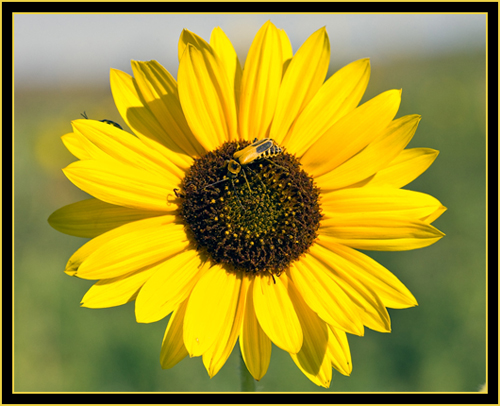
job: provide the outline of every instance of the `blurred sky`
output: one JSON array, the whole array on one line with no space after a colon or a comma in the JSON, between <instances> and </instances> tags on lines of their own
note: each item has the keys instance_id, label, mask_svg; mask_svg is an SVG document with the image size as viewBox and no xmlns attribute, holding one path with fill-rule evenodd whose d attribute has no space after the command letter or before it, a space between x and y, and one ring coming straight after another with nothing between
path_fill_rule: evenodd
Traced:
<instances>
[{"instance_id":1,"label":"blurred sky","mask_svg":"<svg viewBox=\"0 0 500 406\"><path fill-rule=\"evenodd\" d=\"M331 41L332 57L331 68L336 70L354 60L372 56L372 63L381 65L394 58L415 55L422 57L474 48L485 49L486 14L267 14L258 14L15 14L14 19L14 46L15 88L55 86L87 86L93 84L98 86L108 83L110 67L116 68L131 73L130 60L157 60L176 76L178 63L177 54L177 43L182 29L187 28L208 40L212 29L217 26L221 27L231 40L237 51L242 64L253 37L261 25L269 19L279 28L283 28L288 34L295 52L310 34L325 25Z\"/></svg>"}]
</instances>

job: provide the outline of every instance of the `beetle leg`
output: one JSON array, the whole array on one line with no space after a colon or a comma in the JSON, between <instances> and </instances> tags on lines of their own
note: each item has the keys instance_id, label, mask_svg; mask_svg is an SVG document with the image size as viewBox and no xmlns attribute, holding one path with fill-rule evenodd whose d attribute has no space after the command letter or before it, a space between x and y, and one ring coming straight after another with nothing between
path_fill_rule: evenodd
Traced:
<instances>
[{"instance_id":1,"label":"beetle leg","mask_svg":"<svg viewBox=\"0 0 500 406\"><path fill-rule=\"evenodd\" d=\"M248 166L247 165L247 169L254 173L255 176L258 177L259 180L263 187L266 192L267 190L267 189L265 185L262 181L261 177L254 171Z\"/></svg>"},{"instance_id":2,"label":"beetle leg","mask_svg":"<svg viewBox=\"0 0 500 406\"><path fill-rule=\"evenodd\" d=\"M233 188L233 189L235 196L236 197L241 208L245 211L246 211L245 207L242 204L238 196L234 183L233 179L231 177L231 181Z\"/></svg>"},{"instance_id":3,"label":"beetle leg","mask_svg":"<svg viewBox=\"0 0 500 406\"><path fill-rule=\"evenodd\" d=\"M248 187L251 194L252 194L251 188L248 181L245 173L242 167L241 170L242 172Z\"/></svg>"}]
</instances>

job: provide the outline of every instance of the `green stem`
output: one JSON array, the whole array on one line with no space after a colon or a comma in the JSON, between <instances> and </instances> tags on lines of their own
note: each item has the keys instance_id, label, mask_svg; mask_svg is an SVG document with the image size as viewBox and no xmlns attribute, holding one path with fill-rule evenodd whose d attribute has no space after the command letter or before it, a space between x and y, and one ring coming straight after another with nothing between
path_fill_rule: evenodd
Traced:
<instances>
[{"instance_id":1,"label":"green stem","mask_svg":"<svg viewBox=\"0 0 500 406\"><path fill-rule=\"evenodd\" d=\"M241 353L241 348L240 351L240 369L241 391L244 392L255 392L255 381L254 379L248 370L246 366Z\"/></svg>"}]
</instances>

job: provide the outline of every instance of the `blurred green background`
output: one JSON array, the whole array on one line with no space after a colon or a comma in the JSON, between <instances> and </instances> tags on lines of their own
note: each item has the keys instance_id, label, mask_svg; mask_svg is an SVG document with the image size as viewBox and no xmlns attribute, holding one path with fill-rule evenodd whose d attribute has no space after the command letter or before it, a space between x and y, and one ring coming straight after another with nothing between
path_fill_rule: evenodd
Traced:
<instances>
[{"instance_id":1,"label":"blurred green background","mask_svg":"<svg viewBox=\"0 0 500 406\"><path fill-rule=\"evenodd\" d=\"M341 28L351 35L334 36L337 15L301 16L280 23L281 16L257 15L245 41L234 17L211 15L201 23L194 16L164 15L164 26L155 28L171 41L168 46L158 46L157 53L176 67L178 54L168 48L176 45L181 30L168 26L175 21L208 39L211 28L219 24L232 40L232 33L239 33L238 51L242 61L255 32L269 18L290 35L295 52L310 33L326 24L332 43L332 60L329 75L352 60L368 56L372 59L372 75L364 101L388 89L403 88L403 97L398 116L417 113L423 116L410 147L427 147L439 150L440 155L428 171L405 188L431 194L439 199L449 210L433 224L447 235L429 248L406 252L368 253L402 280L417 298L419 307L403 310L391 310L392 334L383 334L367 330L364 337L349 336L354 370L349 378L334 371L330 389L318 388L302 374L286 352L274 347L268 373L256 386L258 391L342 392L401 391L475 391L486 381L486 317L485 204L486 186L485 87L486 73L484 40L467 46L443 45L442 49L425 51L424 39L418 38L404 49L392 53L378 47L372 31L376 28L388 30L381 21L369 26L343 18ZM47 218L55 209L88 197L65 178L61 169L76 159L63 146L59 136L71 131L70 122L85 110L91 118L113 120L125 126L114 105L107 81L109 70L67 72L58 78L44 76L43 63L57 67L77 54L90 58L93 51L106 50L111 57L108 66L131 71L120 65L132 59L151 59L155 57L141 54L141 43L131 43L127 56L120 59L112 51L123 46L116 35L102 36L96 43L88 32L103 26L102 22L76 34L82 41L75 43L67 37L68 48L49 62L43 51L27 60L20 48L16 56L14 157L15 161L14 388L16 392L103 391L151 391L218 392L239 391L239 354L236 349L218 375L210 380L200 358L185 359L172 369L162 371L159 361L160 348L167 320L147 325L135 323L133 302L117 308L96 310L80 308L78 304L92 282L67 276L63 272L66 261L86 240L61 234L48 225ZM17 47L31 37L20 31L16 31ZM37 32L32 38L47 47L55 45L42 40L43 32ZM29 75L20 71L27 64L41 75ZM405 24L401 24L392 35L396 41L397 30L405 33ZM369 50L356 46L356 42L372 44ZM294 27L300 27L302 36L294 37ZM155 33L149 42L153 49L158 37ZM24 21L17 17L18 29Z\"/></svg>"}]
</instances>

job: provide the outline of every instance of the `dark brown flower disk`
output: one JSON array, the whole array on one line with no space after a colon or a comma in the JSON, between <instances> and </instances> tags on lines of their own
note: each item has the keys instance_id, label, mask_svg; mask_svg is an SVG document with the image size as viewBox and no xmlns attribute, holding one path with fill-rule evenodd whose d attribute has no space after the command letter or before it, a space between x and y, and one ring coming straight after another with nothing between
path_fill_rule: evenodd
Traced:
<instances>
[{"instance_id":1,"label":"dark brown flower disk","mask_svg":"<svg viewBox=\"0 0 500 406\"><path fill-rule=\"evenodd\" d=\"M321 215L319 201L319 190L314 184L313 180L300 167L298 160L293 156L284 152L268 160L260 159L243 166L241 171L234 179L229 177L226 162L231 159L235 152L247 146L250 142L227 142L218 149L196 160L182 183L180 215L197 245L198 250L206 252L214 262L228 264L230 269L252 273L266 272L277 275L286 270L289 265L307 251L317 236ZM222 183L212 184L227 178Z\"/></svg>"}]
</instances>

